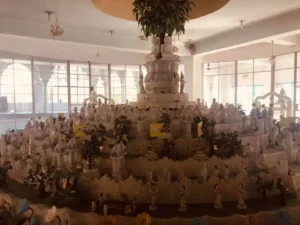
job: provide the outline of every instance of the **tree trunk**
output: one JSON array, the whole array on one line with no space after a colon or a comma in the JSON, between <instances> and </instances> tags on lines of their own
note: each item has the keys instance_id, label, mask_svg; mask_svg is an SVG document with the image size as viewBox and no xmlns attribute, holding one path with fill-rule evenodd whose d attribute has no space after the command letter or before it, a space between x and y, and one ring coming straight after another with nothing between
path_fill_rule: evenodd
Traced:
<instances>
[{"instance_id":1,"label":"tree trunk","mask_svg":"<svg viewBox=\"0 0 300 225\"><path fill-rule=\"evenodd\" d=\"M159 39L160 40L159 53L158 53L156 58L158 59L158 60L162 58L162 53L161 49L163 44L164 44L165 33L161 33L163 34L160 34Z\"/></svg>"},{"instance_id":2,"label":"tree trunk","mask_svg":"<svg viewBox=\"0 0 300 225\"><path fill-rule=\"evenodd\" d=\"M45 185L44 180L40 180L42 181L39 181L38 190L38 197L45 197L46 196Z\"/></svg>"}]
</instances>

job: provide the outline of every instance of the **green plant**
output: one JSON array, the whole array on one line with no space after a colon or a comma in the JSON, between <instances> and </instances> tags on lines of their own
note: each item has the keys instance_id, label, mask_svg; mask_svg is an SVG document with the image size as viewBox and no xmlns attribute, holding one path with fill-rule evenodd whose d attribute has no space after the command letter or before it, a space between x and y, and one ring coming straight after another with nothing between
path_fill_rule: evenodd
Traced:
<instances>
[{"instance_id":1,"label":"green plant","mask_svg":"<svg viewBox=\"0 0 300 225\"><path fill-rule=\"evenodd\" d=\"M161 117L160 123L163 123L162 131L165 132L169 132L169 127L171 123L170 115L164 112Z\"/></svg>"},{"instance_id":2,"label":"green plant","mask_svg":"<svg viewBox=\"0 0 300 225\"><path fill-rule=\"evenodd\" d=\"M87 138L84 141L81 150L81 154L83 159L87 161L89 170L90 169L92 169L94 165L95 159L99 158L101 156L101 152L100 148L106 140L105 136L106 134L106 130L105 126L101 125L89 125L84 129L84 133L87 134Z\"/></svg>"},{"instance_id":3,"label":"green plant","mask_svg":"<svg viewBox=\"0 0 300 225\"><path fill-rule=\"evenodd\" d=\"M0 186L6 185L7 183L6 176L7 178L7 172L13 168L11 164L11 161L5 161L0 167Z\"/></svg>"},{"instance_id":4,"label":"green plant","mask_svg":"<svg viewBox=\"0 0 300 225\"><path fill-rule=\"evenodd\" d=\"M218 155L221 157L225 157L225 158L233 156L237 154L238 155L242 155L243 153L243 147L241 139L239 139L239 133L235 131L233 132L226 133L222 132L220 133L215 137L214 142L216 145L218 149Z\"/></svg>"},{"instance_id":5,"label":"green plant","mask_svg":"<svg viewBox=\"0 0 300 225\"><path fill-rule=\"evenodd\" d=\"M126 136L128 137L131 130L132 124L132 122L125 116L121 116L117 118L116 118L114 122L114 128L116 132L117 141L119 144L122 140L124 144L127 144L127 140L124 140L124 136Z\"/></svg>"},{"instance_id":6,"label":"green plant","mask_svg":"<svg viewBox=\"0 0 300 225\"><path fill-rule=\"evenodd\" d=\"M53 181L53 176L55 171L55 167L53 166L49 167L46 169L43 168L41 164L37 164L35 168L29 170L28 175L24 180L24 184L27 184L31 187L37 189L38 193L38 197L45 197L46 195L46 187L52 183Z\"/></svg>"},{"instance_id":7,"label":"green plant","mask_svg":"<svg viewBox=\"0 0 300 225\"><path fill-rule=\"evenodd\" d=\"M160 42L160 46L164 44L164 39L166 35L172 36L174 32L177 34L185 33L185 25L188 20L189 13L192 11L192 7L195 6L193 0L134 0L133 5L134 7L133 12L139 25L142 31L147 38L152 35L159 38ZM157 57L159 60L161 57L161 48L159 48L159 53Z\"/></svg>"}]
</instances>

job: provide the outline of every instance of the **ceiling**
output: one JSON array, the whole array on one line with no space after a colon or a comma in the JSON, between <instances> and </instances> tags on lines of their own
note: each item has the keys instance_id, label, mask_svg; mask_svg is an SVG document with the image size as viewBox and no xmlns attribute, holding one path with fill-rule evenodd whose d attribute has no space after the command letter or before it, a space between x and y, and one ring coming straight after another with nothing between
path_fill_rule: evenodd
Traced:
<instances>
[{"instance_id":1,"label":"ceiling","mask_svg":"<svg viewBox=\"0 0 300 225\"><path fill-rule=\"evenodd\" d=\"M53 11L59 16L59 20L61 27L65 30L65 34L60 40L83 46L88 45L96 49L111 48L115 51L128 51L146 54L150 48L150 42L139 40L138 37L141 33L136 22L128 21L112 17L101 12L95 8L91 0L0 0L0 33L5 34L51 40L48 18L44 11L48 10ZM245 28L254 26L259 22L292 11L300 9L300 0L231 0L228 4L218 11L204 17L192 20L186 25L186 34L177 39L176 44L180 49L179 53L182 55L189 55L189 52L184 48L183 43L189 39L199 43L212 37L218 37L222 38L223 34L239 28L239 21L244 20ZM113 37L110 36L110 30L113 30ZM53 17L52 22L56 19Z\"/></svg>"}]
</instances>

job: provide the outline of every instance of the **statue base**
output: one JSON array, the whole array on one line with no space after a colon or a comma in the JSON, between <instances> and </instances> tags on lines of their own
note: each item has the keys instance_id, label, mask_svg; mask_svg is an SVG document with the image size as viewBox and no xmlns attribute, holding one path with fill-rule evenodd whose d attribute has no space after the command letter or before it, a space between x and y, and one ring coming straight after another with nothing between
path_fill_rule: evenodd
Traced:
<instances>
[{"instance_id":1,"label":"statue base","mask_svg":"<svg viewBox=\"0 0 300 225\"><path fill-rule=\"evenodd\" d=\"M157 205L150 205L149 208L150 211L155 211L157 209Z\"/></svg>"},{"instance_id":2,"label":"statue base","mask_svg":"<svg viewBox=\"0 0 300 225\"><path fill-rule=\"evenodd\" d=\"M142 106L146 107L153 106L161 105L163 106L174 107L178 106L187 105L189 104L188 94L184 93L182 94L178 94L164 93L166 94L158 93L147 93L143 94L138 94L137 99L137 106Z\"/></svg>"},{"instance_id":3,"label":"statue base","mask_svg":"<svg viewBox=\"0 0 300 225\"><path fill-rule=\"evenodd\" d=\"M179 210L181 212L186 212L187 211L187 207L186 206L184 207L179 207L178 211Z\"/></svg>"}]
</instances>

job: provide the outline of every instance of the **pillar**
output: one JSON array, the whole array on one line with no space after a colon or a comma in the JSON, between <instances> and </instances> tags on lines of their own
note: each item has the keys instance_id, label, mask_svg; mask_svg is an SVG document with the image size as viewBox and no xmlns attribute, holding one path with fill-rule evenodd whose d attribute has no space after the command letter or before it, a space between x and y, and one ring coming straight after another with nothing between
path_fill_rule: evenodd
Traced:
<instances>
[{"instance_id":1,"label":"pillar","mask_svg":"<svg viewBox=\"0 0 300 225\"><path fill-rule=\"evenodd\" d=\"M118 75L118 76L120 79L121 85L121 89L122 103L125 103L126 101L126 70L121 70L123 71L115 71Z\"/></svg>"},{"instance_id":2,"label":"pillar","mask_svg":"<svg viewBox=\"0 0 300 225\"><path fill-rule=\"evenodd\" d=\"M48 97L48 92L47 92L49 80L42 80L43 86L43 92L44 96L43 105L43 110L44 114L48 113L48 100L47 95Z\"/></svg>"}]
</instances>

